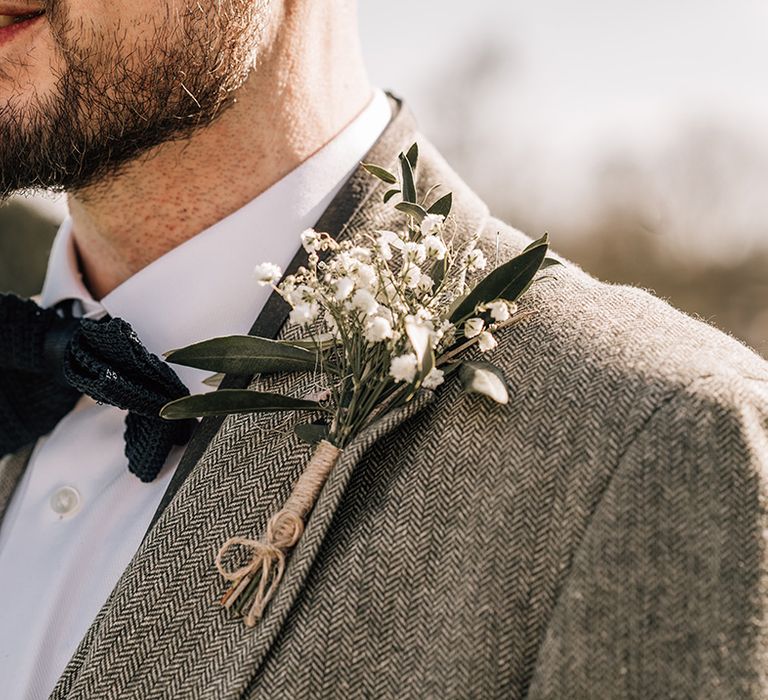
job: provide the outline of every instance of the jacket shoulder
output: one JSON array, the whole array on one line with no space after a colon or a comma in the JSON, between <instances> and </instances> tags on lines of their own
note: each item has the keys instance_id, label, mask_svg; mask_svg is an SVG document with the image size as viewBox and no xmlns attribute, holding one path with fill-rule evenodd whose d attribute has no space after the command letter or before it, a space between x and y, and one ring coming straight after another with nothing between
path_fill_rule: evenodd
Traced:
<instances>
[{"instance_id":1,"label":"jacket shoulder","mask_svg":"<svg viewBox=\"0 0 768 700\"><path fill-rule=\"evenodd\" d=\"M745 391L755 390L761 398L761 385L768 380L768 363L742 342L707 323L683 312L646 290L631 286L606 283L592 277L573 263L557 256L564 265L549 268L541 274L521 301L521 307L533 312L526 322L526 338L537 338L536 347L546 349L542 362L553 364L577 357L582 372L592 372L595 379L600 375L625 377L631 387L664 387L668 391L682 390L696 382L700 393L707 386L719 394L727 386L737 384ZM497 219L490 217L481 231L481 244L489 258L507 259L520 252L532 239Z\"/></svg>"}]
</instances>

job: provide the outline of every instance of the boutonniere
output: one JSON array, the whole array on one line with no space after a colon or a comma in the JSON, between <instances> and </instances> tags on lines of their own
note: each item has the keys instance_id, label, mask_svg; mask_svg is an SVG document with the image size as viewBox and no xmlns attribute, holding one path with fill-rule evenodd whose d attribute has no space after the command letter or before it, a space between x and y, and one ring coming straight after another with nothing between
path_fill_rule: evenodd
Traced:
<instances>
[{"instance_id":1,"label":"boutonniere","mask_svg":"<svg viewBox=\"0 0 768 700\"><path fill-rule=\"evenodd\" d=\"M515 257L482 276L489 262L475 240L465 240L451 215L452 193L433 198L434 187L419 201L414 183L419 151L416 144L399 157L398 175L372 164L363 165L370 174L389 185L383 199L403 216L399 230L363 230L354 241L336 241L326 233L308 230L301 236L308 264L284 279L278 266L267 263L256 266L257 283L272 287L291 307L289 322L304 329L304 338L297 341L275 340L251 336L217 337L167 354L167 361L216 372L245 375L302 371L316 373L324 389L311 398L248 390L220 390L177 400L164 406L161 416L171 419L250 412L281 411L305 412L321 416L313 422L296 422L295 431L299 438L316 446L312 456L283 508L272 516L261 539L234 536L223 544L214 563L230 585L220 602L252 625L259 620L280 583L290 553L302 535L307 518L327 478L346 446L383 414L412 400L421 389L434 390L455 374L465 392L482 394L503 405L509 401L507 383L500 369L487 360L465 359L471 349L475 358L495 349L499 333L526 317L517 304L540 269L557 262L547 257L548 241L546 234ZM233 570L224 565L235 548L243 547L251 553L245 564Z\"/></svg>"}]
</instances>

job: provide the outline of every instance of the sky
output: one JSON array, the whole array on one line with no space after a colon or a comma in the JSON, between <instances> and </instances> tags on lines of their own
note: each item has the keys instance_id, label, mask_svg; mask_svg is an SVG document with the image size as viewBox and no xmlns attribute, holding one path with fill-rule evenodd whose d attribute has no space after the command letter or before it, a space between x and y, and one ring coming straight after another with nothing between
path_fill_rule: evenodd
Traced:
<instances>
[{"instance_id":1,"label":"sky","mask_svg":"<svg viewBox=\"0 0 768 700\"><path fill-rule=\"evenodd\" d=\"M425 133L457 162L457 169L502 213L526 210L524 220L549 228L590 219L606 197L607 186L618 161L634 170L628 189L641 180L648 218L658 218L672 239L688 240L694 227L704 248L717 253L728 251L734 238L760 244L767 242L768 110L768 0L578 0L476 0L465 2L389 0L385 3L360 0L360 21L367 63L374 83L405 96ZM474 60L484 67L468 80L466 66Z\"/></svg>"},{"instance_id":2,"label":"sky","mask_svg":"<svg viewBox=\"0 0 768 700\"><path fill-rule=\"evenodd\" d=\"M509 105L543 127L556 124L566 139L586 135L593 129L646 119L660 112L706 110L748 114L755 122L768 113L768 1L748 0L631 0L474 0L470 3L433 0L389 0L385 3L361 0L360 21L367 62L375 83L398 89L417 105L422 84L441 71L447 61L476 44L493 42L505 53ZM409 52L402 44L415 48Z\"/></svg>"}]
</instances>

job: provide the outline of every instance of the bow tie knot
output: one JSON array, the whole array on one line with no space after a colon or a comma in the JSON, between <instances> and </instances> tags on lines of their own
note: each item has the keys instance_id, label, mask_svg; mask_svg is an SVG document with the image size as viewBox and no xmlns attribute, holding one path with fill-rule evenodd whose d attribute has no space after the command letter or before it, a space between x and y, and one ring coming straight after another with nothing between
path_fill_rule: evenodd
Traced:
<instances>
[{"instance_id":1,"label":"bow tie knot","mask_svg":"<svg viewBox=\"0 0 768 700\"><path fill-rule=\"evenodd\" d=\"M55 309L43 309L33 302L11 295L0 295L0 456L14 451L51 431L74 406L81 394L127 411L125 437L129 470L143 481L151 481L157 476L174 444L182 446L189 438L196 421L166 421L159 417L159 410L166 402L188 395L188 390L169 366L147 350L129 324L117 317L98 320L73 318Z\"/></svg>"}]
</instances>

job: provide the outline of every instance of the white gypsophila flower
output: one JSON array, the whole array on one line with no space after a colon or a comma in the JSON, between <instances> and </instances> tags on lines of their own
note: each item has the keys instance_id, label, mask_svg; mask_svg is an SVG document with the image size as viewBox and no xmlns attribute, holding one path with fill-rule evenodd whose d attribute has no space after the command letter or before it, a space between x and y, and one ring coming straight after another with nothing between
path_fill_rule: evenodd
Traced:
<instances>
[{"instance_id":1,"label":"white gypsophila flower","mask_svg":"<svg viewBox=\"0 0 768 700\"><path fill-rule=\"evenodd\" d=\"M424 262L426 258L426 250L423 244L411 241L404 244L403 251L404 255L410 260L415 261L418 265Z\"/></svg>"},{"instance_id":2,"label":"white gypsophila flower","mask_svg":"<svg viewBox=\"0 0 768 700\"><path fill-rule=\"evenodd\" d=\"M447 248L444 242L438 237L434 235L429 235L424 239L423 244L429 257L438 260L443 260L447 252Z\"/></svg>"},{"instance_id":3,"label":"white gypsophila flower","mask_svg":"<svg viewBox=\"0 0 768 700\"><path fill-rule=\"evenodd\" d=\"M376 316L369 320L366 326L365 335L366 340L372 343L382 342L393 337L393 330L391 324L387 319L380 316Z\"/></svg>"},{"instance_id":4,"label":"white gypsophila flower","mask_svg":"<svg viewBox=\"0 0 768 700\"><path fill-rule=\"evenodd\" d=\"M416 289L420 281L422 274L421 268L414 264L409 264L403 271L403 278L407 286L411 289Z\"/></svg>"},{"instance_id":5,"label":"white gypsophila flower","mask_svg":"<svg viewBox=\"0 0 768 700\"><path fill-rule=\"evenodd\" d=\"M377 286L378 280L378 275L375 268L371 265L364 263L357 262L353 267L351 271L352 275L359 286L367 289L371 289Z\"/></svg>"},{"instance_id":6,"label":"white gypsophila flower","mask_svg":"<svg viewBox=\"0 0 768 700\"><path fill-rule=\"evenodd\" d=\"M433 288L434 284L434 280L430 276L426 274L422 274L417 284L417 289L422 292L431 292Z\"/></svg>"},{"instance_id":7,"label":"white gypsophila flower","mask_svg":"<svg viewBox=\"0 0 768 700\"><path fill-rule=\"evenodd\" d=\"M308 325L316 320L319 314L319 306L315 303L309 303L303 302L295 306L290 313L290 321L295 324L302 326Z\"/></svg>"},{"instance_id":8,"label":"white gypsophila flower","mask_svg":"<svg viewBox=\"0 0 768 700\"><path fill-rule=\"evenodd\" d=\"M280 267L272 263L264 262L255 266L254 273L258 284L263 285L273 284L278 281L282 275L282 271Z\"/></svg>"},{"instance_id":9,"label":"white gypsophila flower","mask_svg":"<svg viewBox=\"0 0 768 700\"><path fill-rule=\"evenodd\" d=\"M355 285L353 280L349 277L342 277L334 282L334 298L338 301L344 301L352 292Z\"/></svg>"},{"instance_id":10,"label":"white gypsophila flower","mask_svg":"<svg viewBox=\"0 0 768 700\"><path fill-rule=\"evenodd\" d=\"M412 353L408 353L391 359L389 375L397 382L402 382L411 383L415 379L417 368L417 360L416 355Z\"/></svg>"},{"instance_id":11,"label":"white gypsophila flower","mask_svg":"<svg viewBox=\"0 0 768 700\"><path fill-rule=\"evenodd\" d=\"M294 307L302 303L314 301L316 294L315 289L305 284L299 284L298 286L294 286L288 290L283 290L283 296L290 305Z\"/></svg>"},{"instance_id":12,"label":"white gypsophila flower","mask_svg":"<svg viewBox=\"0 0 768 700\"><path fill-rule=\"evenodd\" d=\"M360 246L354 246L349 251L349 255L353 258L365 263L369 263L372 258L372 251L368 248Z\"/></svg>"},{"instance_id":13,"label":"white gypsophila flower","mask_svg":"<svg viewBox=\"0 0 768 700\"><path fill-rule=\"evenodd\" d=\"M510 304L504 300L494 300L483 305L483 309L489 311L493 320L500 323L507 321L510 317Z\"/></svg>"},{"instance_id":14,"label":"white gypsophila flower","mask_svg":"<svg viewBox=\"0 0 768 700\"><path fill-rule=\"evenodd\" d=\"M316 252L316 251L320 236L313 228L307 228L301 235L301 243L306 252L311 253Z\"/></svg>"},{"instance_id":15,"label":"white gypsophila flower","mask_svg":"<svg viewBox=\"0 0 768 700\"><path fill-rule=\"evenodd\" d=\"M381 255L384 260L391 260L393 256L391 247L402 248L403 242L397 234L391 231L383 230L378 232L377 245Z\"/></svg>"},{"instance_id":16,"label":"white gypsophila flower","mask_svg":"<svg viewBox=\"0 0 768 700\"><path fill-rule=\"evenodd\" d=\"M424 307L420 307L416 312L415 316L410 316L406 319L419 324L427 326L431 331L433 328L433 323L434 319L431 311Z\"/></svg>"},{"instance_id":17,"label":"white gypsophila flower","mask_svg":"<svg viewBox=\"0 0 768 700\"><path fill-rule=\"evenodd\" d=\"M487 352L497 347L498 343L497 341L491 333L487 331L484 331L478 335L478 346L481 352Z\"/></svg>"},{"instance_id":18,"label":"white gypsophila flower","mask_svg":"<svg viewBox=\"0 0 768 700\"><path fill-rule=\"evenodd\" d=\"M421 222L421 232L423 236L430 236L434 230L442 225L444 221L444 216L436 214L430 214L428 213Z\"/></svg>"},{"instance_id":19,"label":"white gypsophila flower","mask_svg":"<svg viewBox=\"0 0 768 700\"><path fill-rule=\"evenodd\" d=\"M444 382L444 372L437 368L433 368L424 380L422 386L427 389L433 390L435 389Z\"/></svg>"},{"instance_id":20,"label":"white gypsophila flower","mask_svg":"<svg viewBox=\"0 0 768 700\"><path fill-rule=\"evenodd\" d=\"M473 317L467 320L464 325L464 335L468 340L477 336L483 331L485 324L482 318Z\"/></svg>"},{"instance_id":21,"label":"white gypsophila flower","mask_svg":"<svg viewBox=\"0 0 768 700\"><path fill-rule=\"evenodd\" d=\"M371 315L377 312L379 306L372 294L366 289L358 289L354 294L352 298L352 307L367 315Z\"/></svg>"},{"instance_id":22,"label":"white gypsophila flower","mask_svg":"<svg viewBox=\"0 0 768 700\"><path fill-rule=\"evenodd\" d=\"M468 257L467 261L468 269L473 270L483 270L487 265L487 261L485 255L480 249L477 248L472 250Z\"/></svg>"}]
</instances>

